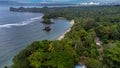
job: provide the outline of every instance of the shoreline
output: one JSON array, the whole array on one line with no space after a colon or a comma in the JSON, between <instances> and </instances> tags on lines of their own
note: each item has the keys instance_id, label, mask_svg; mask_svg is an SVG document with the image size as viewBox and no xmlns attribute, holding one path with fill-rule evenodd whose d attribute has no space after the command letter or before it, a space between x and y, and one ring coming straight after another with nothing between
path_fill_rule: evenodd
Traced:
<instances>
[{"instance_id":1,"label":"shoreline","mask_svg":"<svg viewBox=\"0 0 120 68\"><path fill-rule=\"evenodd\" d=\"M70 23L71 27L64 32L61 36L59 36L57 40L61 40L64 39L66 33L70 32L71 28L74 24L75 23L74 20L71 20Z\"/></svg>"}]
</instances>

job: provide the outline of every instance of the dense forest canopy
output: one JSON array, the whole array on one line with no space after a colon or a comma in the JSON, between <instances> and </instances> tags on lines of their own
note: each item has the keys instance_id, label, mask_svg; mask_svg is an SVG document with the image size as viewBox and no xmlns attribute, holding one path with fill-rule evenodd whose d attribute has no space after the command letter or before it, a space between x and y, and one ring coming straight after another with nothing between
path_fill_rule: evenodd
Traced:
<instances>
[{"instance_id":1,"label":"dense forest canopy","mask_svg":"<svg viewBox=\"0 0 120 68\"><path fill-rule=\"evenodd\" d=\"M12 67L15 68L74 68L74 66L79 64L80 65L84 64L89 68L119 68L120 66L120 6L90 6L86 7L73 7L45 8L24 8L18 9L12 8L11 11L18 11L20 10L26 12L41 12L45 13L44 17L42 18L47 19L59 17L63 17L67 19L74 19L75 21L75 23L71 29L71 31L70 32L66 34L64 39L59 41L47 41L49 40L38 41L34 42L25 49L20 52L13 60L14 65L13 63Z\"/></svg>"}]
</instances>

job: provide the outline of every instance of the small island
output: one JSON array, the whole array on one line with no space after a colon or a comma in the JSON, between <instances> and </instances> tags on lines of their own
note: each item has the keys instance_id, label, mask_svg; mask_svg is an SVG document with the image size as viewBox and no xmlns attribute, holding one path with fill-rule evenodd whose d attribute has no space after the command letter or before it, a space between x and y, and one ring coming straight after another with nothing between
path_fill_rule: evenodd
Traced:
<instances>
[{"instance_id":1,"label":"small island","mask_svg":"<svg viewBox=\"0 0 120 68\"><path fill-rule=\"evenodd\" d=\"M40 23L47 24L53 24L55 23L51 22L51 20L47 18L43 18L45 19Z\"/></svg>"},{"instance_id":2,"label":"small island","mask_svg":"<svg viewBox=\"0 0 120 68\"><path fill-rule=\"evenodd\" d=\"M43 30L48 32L52 29L48 26L43 29Z\"/></svg>"}]
</instances>

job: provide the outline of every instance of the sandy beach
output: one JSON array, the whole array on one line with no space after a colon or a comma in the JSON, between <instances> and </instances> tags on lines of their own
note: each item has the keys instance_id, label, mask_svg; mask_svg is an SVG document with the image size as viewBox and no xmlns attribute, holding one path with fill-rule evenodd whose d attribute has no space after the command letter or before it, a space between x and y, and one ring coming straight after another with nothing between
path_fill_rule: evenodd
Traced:
<instances>
[{"instance_id":1,"label":"sandy beach","mask_svg":"<svg viewBox=\"0 0 120 68\"><path fill-rule=\"evenodd\" d=\"M57 40L62 40L65 36L66 33L70 32L71 28L67 29ZM71 20L70 24L73 26L75 22L73 21L75 20Z\"/></svg>"}]
</instances>

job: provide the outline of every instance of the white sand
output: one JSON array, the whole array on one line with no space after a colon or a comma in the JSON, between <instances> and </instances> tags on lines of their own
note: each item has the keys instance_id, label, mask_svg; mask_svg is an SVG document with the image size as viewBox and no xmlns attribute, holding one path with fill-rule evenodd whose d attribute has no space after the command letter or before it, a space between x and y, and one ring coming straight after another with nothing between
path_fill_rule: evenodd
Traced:
<instances>
[{"instance_id":1,"label":"white sand","mask_svg":"<svg viewBox=\"0 0 120 68\"><path fill-rule=\"evenodd\" d=\"M70 32L71 28L70 28L64 32L57 40L62 40L64 37L66 33ZM70 24L73 26L75 22L73 21L75 20L71 20Z\"/></svg>"}]
</instances>

